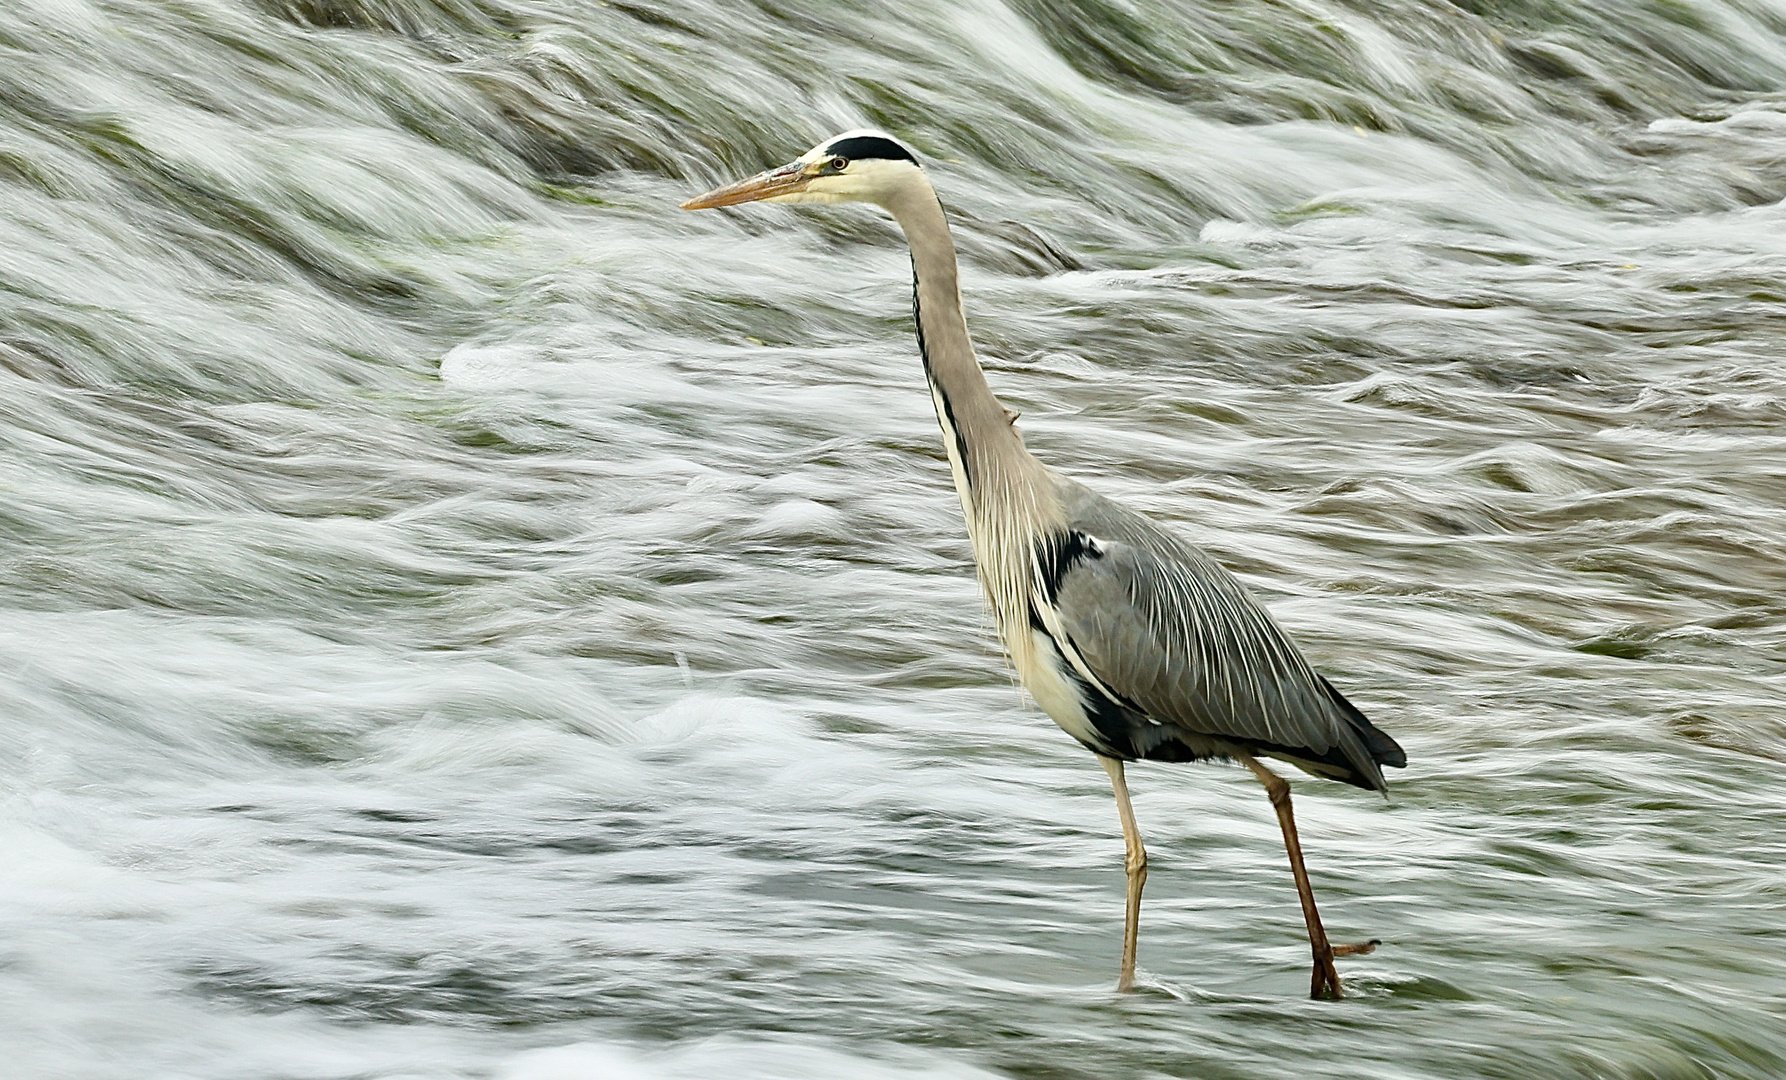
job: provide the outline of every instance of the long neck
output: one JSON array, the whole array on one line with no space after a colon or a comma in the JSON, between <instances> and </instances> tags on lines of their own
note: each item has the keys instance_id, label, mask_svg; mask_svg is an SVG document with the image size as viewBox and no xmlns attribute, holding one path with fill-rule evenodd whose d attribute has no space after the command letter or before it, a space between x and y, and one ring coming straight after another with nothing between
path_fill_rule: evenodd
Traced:
<instances>
[{"instance_id":1,"label":"long neck","mask_svg":"<svg viewBox=\"0 0 1786 1080\"><path fill-rule=\"evenodd\" d=\"M1026 646L1033 542L1062 518L1049 474L1024 447L1013 425L1013 417L994 396L977 361L963 314L955 252L943 211L928 183L921 181L888 206L909 238L914 272L914 303L919 345L984 586L1007 644L1023 669L1021 652Z\"/></svg>"},{"instance_id":2,"label":"long neck","mask_svg":"<svg viewBox=\"0 0 1786 1080\"><path fill-rule=\"evenodd\" d=\"M997 478L1015 479L1030 466L1039 467L1025 450L1011 423L1011 415L994 396L977 361L963 313L955 248L940 204L927 183L919 183L890 207L909 239L914 273L914 313L920 350L952 463L957 463L957 484L970 519L986 499L999 497Z\"/></svg>"}]
</instances>

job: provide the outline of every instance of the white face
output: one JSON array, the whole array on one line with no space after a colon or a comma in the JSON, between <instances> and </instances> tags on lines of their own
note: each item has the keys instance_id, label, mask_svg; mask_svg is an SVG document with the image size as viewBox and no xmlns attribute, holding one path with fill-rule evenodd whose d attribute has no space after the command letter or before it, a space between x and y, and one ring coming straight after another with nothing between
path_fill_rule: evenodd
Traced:
<instances>
[{"instance_id":1,"label":"white face","mask_svg":"<svg viewBox=\"0 0 1786 1080\"><path fill-rule=\"evenodd\" d=\"M764 201L791 203L885 202L894 192L909 184L920 169L913 162L883 158L853 159L833 152L834 145L847 143L853 137L878 133L862 131L846 133L818 145L797 160L811 178L800 190L772 197Z\"/></svg>"},{"instance_id":2,"label":"white face","mask_svg":"<svg viewBox=\"0 0 1786 1080\"><path fill-rule=\"evenodd\" d=\"M791 163L707 193L683 204L685 209L702 209L758 201L785 203L822 203L867 202L890 206L897 194L927 183L921 170L900 144L880 132L859 129L830 138ZM852 158L852 151L866 156Z\"/></svg>"}]
</instances>

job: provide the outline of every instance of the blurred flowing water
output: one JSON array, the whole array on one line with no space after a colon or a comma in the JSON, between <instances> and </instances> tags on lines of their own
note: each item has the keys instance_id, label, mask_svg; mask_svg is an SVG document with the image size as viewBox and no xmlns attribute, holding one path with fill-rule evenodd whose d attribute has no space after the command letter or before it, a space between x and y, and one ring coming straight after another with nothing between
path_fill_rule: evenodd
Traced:
<instances>
[{"instance_id":1,"label":"blurred flowing water","mask_svg":"<svg viewBox=\"0 0 1786 1080\"><path fill-rule=\"evenodd\" d=\"M0 1074L23 1078L772 1077L1567 1077L1653 1080L1786 1074L1786 7L1766 0L1088 0L758 0L7 0L0 26ZM1307 948L1270 807L1241 769L1138 766L1131 775L1153 860L1141 942L1146 991L1116 996L1123 848L1103 773L1014 689L991 638L909 330L909 268L895 227L865 207L678 213L679 200L863 123L888 128L924 153L958 231L970 316L993 380L1045 460L1171 522L1250 581L1320 666L1410 752L1388 801L1325 782L1296 785L1310 866L1333 933L1386 944L1345 964L1347 1002L1305 1002Z\"/></svg>"}]
</instances>

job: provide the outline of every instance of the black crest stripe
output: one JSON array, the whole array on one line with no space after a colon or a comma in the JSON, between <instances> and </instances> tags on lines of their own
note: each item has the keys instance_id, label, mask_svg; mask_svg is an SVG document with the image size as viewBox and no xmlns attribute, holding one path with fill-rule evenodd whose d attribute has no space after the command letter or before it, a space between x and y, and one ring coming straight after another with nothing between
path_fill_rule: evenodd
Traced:
<instances>
[{"instance_id":1,"label":"black crest stripe","mask_svg":"<svg viewBox=\"0 0 1786 1080\"><path fill-rule=\"evenodd\" d=\"M868 160L873 159L902 160L917 164L915 157L902 145L886 137L864 135L837 140L826 146L827 155L841 156L851 160Z\"/></svg>"}]
</instances>

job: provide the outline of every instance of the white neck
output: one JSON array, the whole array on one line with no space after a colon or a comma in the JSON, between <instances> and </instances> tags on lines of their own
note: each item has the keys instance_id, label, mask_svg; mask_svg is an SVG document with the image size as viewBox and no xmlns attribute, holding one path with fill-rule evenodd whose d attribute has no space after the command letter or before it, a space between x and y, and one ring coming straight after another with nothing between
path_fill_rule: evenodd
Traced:
<instances>
[{"instance_id":1,"label":"white neck","mask_svg":"<svg viewBox=\"0 0 1786 1080\"><path fill-rule=\"evenodd\" d=\"M1028 608L1033 572L1033 550L1036 539L1063 521L1049 472L1027 451L1013 425L1014 417L993 394L977 361L962 310L957 259L942 208L926 178L914 170L912 180L883 202L902 227L910 243L914 272L915 319L926 371L983 583L1008 647L1022 671L1028 647Z\"/></svg>"}]
</instances>

